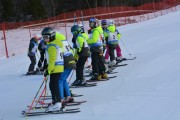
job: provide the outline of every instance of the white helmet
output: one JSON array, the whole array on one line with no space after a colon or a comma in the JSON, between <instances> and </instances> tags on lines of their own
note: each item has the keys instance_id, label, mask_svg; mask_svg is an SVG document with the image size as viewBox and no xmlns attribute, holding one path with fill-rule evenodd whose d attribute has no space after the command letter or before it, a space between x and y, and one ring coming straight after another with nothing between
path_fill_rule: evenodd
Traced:
<instances>
[{"instance_id":1,"label":"white helmet","mask_svg":"<svg viewBox=\"0 0 180 120\"><path fill-rule=\"evenodd\" d=\"M114 20L109 20L108 22L108 26L112 25L116 25L115 24Z\"/></svg>"},{"instance_id":2,"label":"white helmet","mask_svg":"<svg viewBox=\"0 0 180 120\"><path fill-rule=\"evenodd\" d=\"M85 32L83 24L79 24L77 25L81 28L81 32L84 33Z\"/></svg>"}]
</instances>

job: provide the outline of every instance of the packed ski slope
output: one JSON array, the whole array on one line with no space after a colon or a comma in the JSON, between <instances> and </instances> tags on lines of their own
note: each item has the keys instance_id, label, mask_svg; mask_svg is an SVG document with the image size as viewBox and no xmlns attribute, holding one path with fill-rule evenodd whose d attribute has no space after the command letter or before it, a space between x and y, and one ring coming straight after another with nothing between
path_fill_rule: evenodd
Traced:
<instances>
[{"instance_id":1,"label":"packed ski slope","mask_svg":"<svg viewBox=\"0 0 180 120\"><path fill-rule=\"evenodd\" d=\"M30 117L26 119L31 120L180 120L180 78L179 74L180 70L180 36L179 38L180 30L180 12L174 12L158 18L140 23L123 26L118 28L122 35L122 39L127 48L126 50L121 41L120 43L124 57L129 58L136 56L138 58L133 61L123 61L128 64L128 66L116 68L114 71L118 71L117 75L118 77L105 82L99 82L98 86L89 88L79 88L73 89L73 93L85 95L74 99L76 100L86 100L89 101L79 106L75 106L70 108L80 107L81 111L80 113L59 115L50 115ZM25 120L25 117L20 114L22 110L26 109L26 105L30 105L42 82L43 78L42 76L21 76L27 69L30 62L25 53L24 54L9 58L0 60L0 94L1 98L0 105L0 120ZM72 82L75 78L75 73L71 81ZM132 54L130 56L128 52Z\"/></svg>"}]
</instances>

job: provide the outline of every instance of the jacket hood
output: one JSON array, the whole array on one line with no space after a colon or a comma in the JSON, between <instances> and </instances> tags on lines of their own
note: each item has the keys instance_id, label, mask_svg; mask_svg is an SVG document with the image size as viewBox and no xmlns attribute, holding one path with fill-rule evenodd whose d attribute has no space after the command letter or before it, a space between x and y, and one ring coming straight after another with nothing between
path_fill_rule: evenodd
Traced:
<instances>
[{"instance_id":1,"label":"jacket hood","mask_svg":"<svg viewBox=\"0 0 180 120\"><path fill-rule=\"evenodd\" d=\"M100 33L101 35L103 32L103 30L101 26L96 27L94 30L98 30Z\"/></svg>"},{"instance_id":2,"label":"jacket hood","mask_svg":"<svg viewBox=\"0 0 180 120\"><path fill-rule=\"evenodd\" d=\"M111 32L115 32L116 31L116 27L113 25L109 26L108 25L107 30L109 30Z\"/></svg>"},{"instance_id":3,"label":"jacket hood","mask_svg":"<svg viewBox=\"0 0 180 120\"><path fill-rule=\"evenodd\" d=\"M57 39L53 40L54 41L47 43L50 44L55 44L62 48L63 44L59 39Z\"/></svg>"}]
</instances>

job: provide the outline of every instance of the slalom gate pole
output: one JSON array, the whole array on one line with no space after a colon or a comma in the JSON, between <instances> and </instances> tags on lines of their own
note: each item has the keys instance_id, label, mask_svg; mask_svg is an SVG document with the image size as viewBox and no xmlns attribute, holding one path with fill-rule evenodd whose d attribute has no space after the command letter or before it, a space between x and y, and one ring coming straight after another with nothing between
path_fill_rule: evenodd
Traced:
<instances>
[{"instance_id":1,"label":"slalom gate pole","mask_svg":"<svg viewBox=\"0 0 180 120\"><path fill-rule=\"evenodd\" d=\"M32 107L36 98L40 91L45 81L45 79L44 79L40 87L39 87L38 91L35 96L33 100L29 109L28 114L30 111L31 109L32 111Z\"/></svg>"},{"instance_id":2,"label":"slalom gate pole","mask_svg":"<svg viewBox=\"0 0 180 120\"><path fill-rule=\"evenodd\" d=\"M130 57L131 55L131 54L125 45L122 39L121 38L122 43L126 50L129 55Z\"/></svg>"}]
</instances>

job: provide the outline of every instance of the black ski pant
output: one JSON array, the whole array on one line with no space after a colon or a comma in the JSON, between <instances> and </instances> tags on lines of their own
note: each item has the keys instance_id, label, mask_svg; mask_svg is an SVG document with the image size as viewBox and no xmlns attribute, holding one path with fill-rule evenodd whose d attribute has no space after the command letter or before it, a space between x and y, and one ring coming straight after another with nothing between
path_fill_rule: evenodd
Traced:
<instances>
[{"instance_id":1,"label":"black ski pant","mask_svg":"<svg viewBox=\"0 0 180 120\"><path fill-rule=\"evenodd\" d=\"M76 64L76 80L83 80L83 72L84 66L88 57L89 56L80 56Z\"/></svg>"},{"instance_id":2,"label":"black ski pant","mask_svg":"<svg viewBox=\"0 0 180 120\"><path fill-rule=\"evenodd\" d=\"M29 66L28 72L33 71L34 71L34 68L36 64L36 56L34 55L32 56L27 56L29 57L31 62Z\"/></svg>"},{"instance_id":3,"label":"black ski pant","mask_svg":"<svg viewBox=\"0 0 180 120\"><path fill-rule=\"evenodd\" d=\"M52 99L53 103L60 102L61 102L60 94L58 81L59 81L61 74L62 73L52 73L51 75L50 73L50 78L49 87L52 95Z\"/></svg>"},{"instance_id":4,"label":"black ski pant","mask_svg":"<svg viewBox=\"0 0 180 120\"><path fill-rule=\"evenodd\" d=\"M42 67L42 63L43 65L43 67L44 69L47 63L47 60L45 58L45 52L43 51L44 52L40 52L40 58L38 62L38 66L39 68ZM43 63L43 62L44 62L45 63Z\"/></svg>"},{"instance_id":5,"label":"black ski pant","mask_svg":"<svg viewBox=\"0 0 180 120\"><path fill-rule=\"evenodd\" d=\"M112 61L116 59L115 56L114 52L115 48L110 46L109 47L109 51L110 61Z\"/></svg>"},{"instance_id":6,"label":"black ski pant","mask_svg":"<svg viewBox=\"0 0 180 120\"><path fill-rule=\"evenodd\" d=\"M100 74L99 75L103 73L104 71L105 73L105 66L103 60L103 54L101 54L97 52L92 52L91 56L92 60L92 65L93 75L96 73Z\"/></svg>"}]
</instances>

